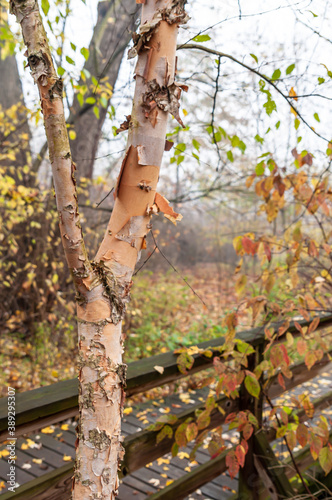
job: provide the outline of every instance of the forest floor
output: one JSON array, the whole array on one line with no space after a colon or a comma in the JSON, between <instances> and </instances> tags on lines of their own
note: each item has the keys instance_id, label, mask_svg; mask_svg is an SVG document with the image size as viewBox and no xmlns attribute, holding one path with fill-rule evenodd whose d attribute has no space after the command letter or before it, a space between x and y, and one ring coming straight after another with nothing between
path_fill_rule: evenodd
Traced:
<instances>
[{"instance_id":1,"label":"forest floor","mask_svg":"<svg viewBox=\"0 0 332 500\"><path fill-rule=\"evenodd\" d=\"M238 301L234 288L234 276L229 267L212 264L201 264L189 269L181 269L181 275L173 271L141 271L134 279L131 301L129 305L123 327L126 335L126 346L125 361L128 362L213 338L222 335L225 329L222 325L222 319L226 313L236 306ZM75 316L64 309L56 327L50 325L46 322L37 326L35 334L29 338L14 332L2 334L0 341L0 364L2 368L0 375L1 397L7 393L7 386L14 387L21 392L59 381L74 377L76 373L77 333ZM241 328L250 328L243 316Z\"/></svg>"}]
</instances>

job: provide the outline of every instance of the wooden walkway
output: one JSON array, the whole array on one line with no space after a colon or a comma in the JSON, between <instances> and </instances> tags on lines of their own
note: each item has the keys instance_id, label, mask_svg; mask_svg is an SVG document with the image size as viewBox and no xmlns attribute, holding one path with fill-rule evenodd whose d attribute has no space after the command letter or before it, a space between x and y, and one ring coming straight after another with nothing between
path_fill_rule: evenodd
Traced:
<instances>
[{"instance_id":1,"label":"wooden walkway","mask_svg":"<svg viewBox=\"0 0 332 500\"><path fill-rule=\"evenodd\" d=\"M18 438L16 448L16 480L19 485L24 484L73 460L75 456L75 432L76 422L71 419L57 426L48 427L26 438ZM182 476L196 466L207 462L210 458L206 445L196 453L196 463L190 463L189 458L190 448L181 450L178 456L174 458L169 454L162 457L124 478L119 490L119 500L142 500L166 485ZM165 413L176 414L203 400L206 391L202 391L190 391L184 394L171 396L159 401L149 401L133 408L132 412L124 416L123 425L123 435L127 436L145 428L151 423L155 422L159 416ZM237 480L232 480L227 473L223 473L212 481L190 495L187 499L208 500L226 500L232 497L237 490ZM305 390L309 390L311 397L318 397L331 390L332 386L332 365L330 363L320 375L287 393L283 397L302 394ZM7 491L8 458L6 454L6 446L2 445L0 449L0 490L2 494ZM236 440L235 436L225 431L224 436L226 443L233 444ZM285 451L281 442L275 443L278 453L282 455ZM326 414L332 415L331 409L326 409Z\"/></svg>"},{"instance_id":2,"label":"wooden walkway","mask_svg":"<svg viewBox=\"0 0 332 500\"><path fill-rule=\"evenodd\" d=\"M72 420L55 426L48 427L26 438L17 438L16 453L16 480L19 485L25 484L33 479L62 466L68 461L74 460L76 435L75 430L77 423ZM119 489L119 500L142 500L192 469L197 465L201 465L211 459L207 449L200 449L196 454L196 461L190 464L189 455L191 449L189 447L180 451L179 455L173 459L170 453L162 457L124 478ZM170 396L159 402L148 402L132 408L132 413L124 416L122 430L124 436L128 435L141 430L157 420L163 413L169 412L174 414L179 413L188 407L188 398L191 405L202 400L206 391L192 391L181 398L177 395ZM231 480L228 474L224 473L213 481L207 484L188 498L198 500L227 500L236 492L237 480ZM0 481L1 493L5 493L7 489L7 474L9 469L6 452L6 446L2 445L0 449Z\"/></svg>"}]
</instances>

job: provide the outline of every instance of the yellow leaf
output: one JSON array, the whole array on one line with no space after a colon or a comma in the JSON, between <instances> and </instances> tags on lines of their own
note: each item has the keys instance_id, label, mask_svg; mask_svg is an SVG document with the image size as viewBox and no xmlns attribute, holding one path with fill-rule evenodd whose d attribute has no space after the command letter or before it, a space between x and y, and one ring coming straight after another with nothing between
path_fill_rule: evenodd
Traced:
<instances>
[{"instance_id":1,"label":"yellow leaf","mask_svg":"<svg viewBox=\"0 0 332 500\"><path fill-rule=\"evenodd\" d=\"M69 136L71 140L75 140L76 138L76 132L74 130L70 130L69 132Z\"/></svg>"},{"instance_id":2,"label":"yellow leaf","mask_svg":"<svg viewBox=\"0 0 332 500\"><path fill-rule=\"evenodd\" d=\"M67 455L64 455L63 457L63 461L71 461L72 459L72 457Z\"/></svg>"},{"instance_id":3,"label":"yellow leaf","mask_svg":"<svg viewBox=\"0 0 332 500\"><path fill-rule=\"evenodd\" d=\"M175 480L171 479L166 482L166 486L167 486L173 483L174 481Z\"/></svg>"},{"instance_id":4,"label":"yellow leaf","mask_svg":"<svg viewBox=\"0 0 332 500\"><path fill-rule=\"evenodd\" d=\"M0 458L3 457L5 457L9 455L9 451L5 449L1 451L0 452Z\"/></svg>"},{"instance_id":5,"label":"yellow leaf","mask_svg":"<svg viewBox=\"0 0 332 500\"><path fill-rule=\"evenodd\" d=\"M69 428L69 424L62 424L61 426L61 430L67 431Z\"/></svg>"},{"instance_id":6,"label":"yellow leaf","mask_svg":"<svg viewBox=\"0 0 332 500\"><path fill-rule=\"evenodd\" d=\"M22 443L21 448L23 450L27 450L29 447L30 446L26 443Z\"/></svg>"},{"instance_id":7,"label":"yellow leaf","mask_svg":"<svg viewBox=\"0 0 332 500\"><path fill-rule=\"evenodd\" d=\"M48 426L48 427L42 429L41 432L46 434L50 434L54 432L54 429Z\"/></svg>"},{"instance_id":8,"label":"yellow leaf","mask_svg":"<svg viewBox=\"0 0 332 500\"><path fill-rule=\"evenodd\" d=\"M124 415L130 415L128 414L132 413L133 409L132 407L128 407L124 409L123 412Z\"/></svg>"},{"instance_id":9,"label":"yellow leaf","mask_svg":"<svg viewBox=\"0 0 332 500\"><path fill-rule=\"evenodd\" d=\"M37 464L42 464L43 459L41 459L33 458L32 461Z\"/></svg>"}]
</instances>

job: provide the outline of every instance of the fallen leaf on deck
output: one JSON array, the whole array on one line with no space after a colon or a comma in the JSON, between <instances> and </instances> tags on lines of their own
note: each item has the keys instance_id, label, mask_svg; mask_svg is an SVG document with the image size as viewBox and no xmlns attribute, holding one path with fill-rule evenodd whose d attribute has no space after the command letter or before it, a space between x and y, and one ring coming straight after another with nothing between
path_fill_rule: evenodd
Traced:
<instances>
[{"instance_id":1,"label":"fallen leaf on deck","mask_svg":"<svg viewBox=\"0 0 332 500\"><path fill-rule=\"evenodd\" d=\"M156 365L155 367L154 365L154 369L161 374L165 373L164 372L164 367Z\"/></svg>"}]
</instances>

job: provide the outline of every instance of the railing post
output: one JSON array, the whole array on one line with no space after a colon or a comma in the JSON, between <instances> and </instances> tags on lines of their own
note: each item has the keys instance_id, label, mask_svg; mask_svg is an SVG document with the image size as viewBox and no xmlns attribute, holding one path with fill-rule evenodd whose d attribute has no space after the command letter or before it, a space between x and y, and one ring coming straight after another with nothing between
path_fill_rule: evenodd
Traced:
<instances>
[{"instance_id":1,"label":"railing post","mask_svg":"<svg viewBox=\"0 0 332 500\"><path fill-rule=\"evenodd\" d=\"M242 500L259 500L258 487L260 480L255 467L254 454L254 435L252 435L247 442L248 444L248 450L245 459L244 467L240 468L239 477L238 498ZM248 410L255 415L260 428L262 423L263 396L261 390L258 399L249 394L243 382L240 391L240 396L239 405L240 411L244 411ZM248 370L253 372L256 366L262 361L264 346L263 344L259 344L256 348L254 353L248 356Z\"/></svg>"}]
</instances>

